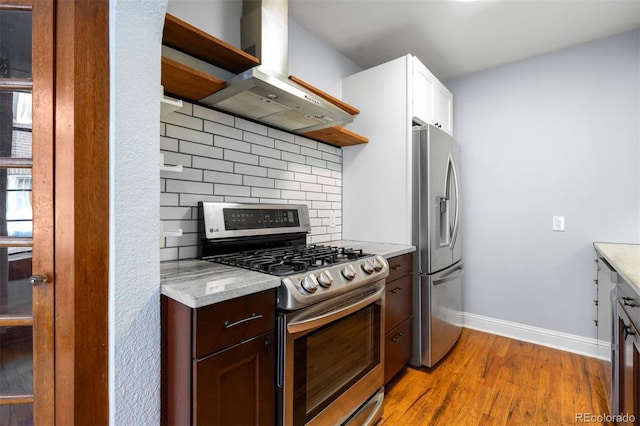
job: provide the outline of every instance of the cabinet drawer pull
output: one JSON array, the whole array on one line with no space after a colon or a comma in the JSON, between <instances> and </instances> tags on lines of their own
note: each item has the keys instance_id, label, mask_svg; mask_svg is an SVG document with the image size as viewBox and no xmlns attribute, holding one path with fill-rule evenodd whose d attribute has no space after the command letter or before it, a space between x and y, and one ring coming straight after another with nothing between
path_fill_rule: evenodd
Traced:
<instances>
[{"instance_id":1,"label":"cabinet drawer pull","mask_svg":"<svg viewBox=\"0 0 640 426\"><path fill-rule=\"evenodd\" d=\"M400 264L396 265L394 265L390 267L391 269L396 270L402 267L402 265Z\"/></svg>"},{"instance_id":2,"label":"cabinet drawer pull","mask_svg":"<svg viewBox=\"0 0 640 426\"><path fill-rule=\"evenodd\" d=\"M629 324L629 326L623 323L623 335L625 342L627 338L627 337L631 335L635 335L636 334L633 329Z\"/></svg>"},{"instance_id":3,"label":"cabinet drawer pull","mask_svg":"<svg viewBox=\"0 0 640 426\"><path fill-rule=\"evenodd\" d=\"M245 318L235 322L225 321L224 324L227 329L231 328L238 325L254 320L259 319L263 317L260 313L260 315L253 313L252 313L250 317Z\"/></svg>"},{"instance_id":4,"label":"cabinet drawer pull","mask_svg":"<svg viewBox=\"0 0 640 426\"><path fill-rule=\"evenodd\" d=\"M395 335L391 340L395 343L399 341L403 336L404 338L404 334L402 333L398 333L400 334Z\"/></svg>"},{"instance_id":5,"label":"cabinet drawer pull","mask_svg":"<svg viewBox=\"0 0 640 426\"><path fill-rule=\"evenodd\" d=\"M623 303L625 306L634 307L638 306L634 299L629 297L622 297Z\"/></svg>"},{"instance_id":6,"label":"cabinet drawer pull","mask_svg":"<svg viewBox=\"0 0 640 426\"><path fill-rule=\"evenodd\" d=\"M402 289L401 287L397 287L392 290L390 291L394 294L398 294Z\"/></svg>"}]
</instances>

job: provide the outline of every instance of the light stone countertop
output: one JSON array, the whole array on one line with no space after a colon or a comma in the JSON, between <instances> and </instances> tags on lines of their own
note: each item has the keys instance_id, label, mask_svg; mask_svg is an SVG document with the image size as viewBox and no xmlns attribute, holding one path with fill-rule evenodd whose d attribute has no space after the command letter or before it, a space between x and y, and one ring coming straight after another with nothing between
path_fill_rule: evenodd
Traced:
<instances>
[{"instance_id":1,"label":"light stone countertop","mask_svg":"<svg viewBox=\"0 0 640 426\"><path fill-rule=\"evenodd\" d=\"M370 242L350 240L338 240L321 244L340 247L344 246L356 249L361 249L366 253L379 255L387 259L404 254L411 253L416 250L416 246L398 244L384 243Z\"/></svg>"},{"instance_id":2,"label":"light stone countertop","mask_svg":"<svg viewBox=\"0 0 640 426\"><path fill-rule=\"evenodd\" d=\"M640 294L640 244L625 244L613 243L595 242L594 246L598 253L603 256L606 261L615 269L618 274Z\"/></svg>"},{"instance_id":3,"label":"light stone countertop","mask_svg":"<svg viewBox=\"0 0 640 426\"><path fill-rule=\"evenodd\" d=\"M161 282L160 293L192 308L197 308L270 289L277 288L280 284L280 277L197 259L182 260L161 262ZM389 258L416 251L414 246L356 241L341 240L319 244L324 245L351 247L355 249L362 249L366 253L374 254Z\"/></svg>"},{"instance_id":4,"label":"light stone countertop","mask_svg":"<svg viewBox=\"0 0 640 426\"><path fill-rule=\"evenodd\" d=\"M161 262L161 293L192 308L197 308L270 289L277 288L280 284L280 277L197 259Z\"/></svg>"}]
</instances>

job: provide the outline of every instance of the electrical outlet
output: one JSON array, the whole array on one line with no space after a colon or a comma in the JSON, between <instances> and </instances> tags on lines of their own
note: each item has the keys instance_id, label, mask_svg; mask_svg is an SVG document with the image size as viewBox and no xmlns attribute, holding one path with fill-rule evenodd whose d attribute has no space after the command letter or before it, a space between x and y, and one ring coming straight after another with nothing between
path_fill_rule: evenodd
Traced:
<instances>
[{"instance_id":1,"label":"electrical outlet","mask_svg":"<svg viewBox=\"0 0 640 426\"><path fill-rule=\"evenodd\" d=\"M336 225L336 216L335 211L331 210L330 212L329 221L329 227L334 228Z\"/></svg>"},{"instance_id":2,"label":"electrical outlet","mask_svg":"<svg viewBox=\"0 0 640 426\"><path fill-rule=\"evenodd\" d=\"M556 232L564 232L565 230L565 217L563 216L553 216L552 225L552 230Z\"/></svg>"}]
</instances>

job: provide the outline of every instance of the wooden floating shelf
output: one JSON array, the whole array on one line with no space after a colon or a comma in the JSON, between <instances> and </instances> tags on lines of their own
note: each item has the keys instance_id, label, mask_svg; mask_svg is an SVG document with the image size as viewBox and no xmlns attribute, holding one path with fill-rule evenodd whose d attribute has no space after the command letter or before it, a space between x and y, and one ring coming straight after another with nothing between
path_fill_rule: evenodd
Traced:
<instances>
[{"instance_id":1,"label":"wooden floating shelf","mask_svg":"<svg viewBox=\"0 0 640 426\"><path fill-rule=\"evenodd\" d=\"M259 59L217 38L210 35L170 14L166 14L165 19L163 37L162 41L164 45L168 46L233 73L241 73L260 64Z\"/></svg>"},{"instance_id":2,"label":"wooden floating shelf","mask_svg":"<svg viewBox=\"0 0 640 426\"><path fill-rule=\"evenodd\" d=\"M364 137L342 127L335 126L305 133L303 135L321 142L340 147L349 146L360 144L368 143L368 138ZM291 75L289 77L290 80L345 111L351 115L356 115L360 113L359 109L350 105L343 101L332 96L295 76Z\"/></svg>"},{"instance_id":3,"label":"wooden floating shelf","mask_svg":"<svg viewBox=\"0 0 640 426\"><path fill-rule=\"evenodd\" d=\"M292 81L324 99L339 108L345 111L351 115L356 115L360 113L360 110L352 106L341 100L334 97L310 84L302 80L295 76L291 75L288 78Z\"/></svg>"},{"instance_id":4,"label":"wooden floating shelf","mask_svg":"<svg viewBox=\"0 0 640 426\"><path fill-rule=\"evenodd\" d=\"M304 136L332 145L340 147L350 146L368 143L368 138L362 136L342 127L331 127L309 132L303 134Z\"/></svg>"},{"instance_id":5,"label":"wooden floating shelf","mask_svg":"<svg viewBox=\"0 0 640 426\"><path fill-rule=\"evenodd\" d=\"M225 82L222 80L173 60L162 56L161 69L161 83L164 87L165 91L179 97L194 101L197 101L210 95L220 90L225 87Z\"/></svg>"},{"instance_id":6,"label":"wooden floating shelf","mask_svg":"<svg viewBox=\"0 0 640 426\"><path fill-rule=\"evenodd\" d=\"M217 38L210 35L170 14L166 14L162 41L165 45L230 72L238 74L261 64L259 59ZM179 98L196 102L224 88L226 82L213 76L166 57L162 57L161 83L164 87L165 91ZM333 127L305 133L303 135L321 142L340 147L366 143L368 139L341 127ZM330 95L294 76L289 76L290 80L345 111L351 115L358 115L360 110Z\"/></svg>"}]
</instances>

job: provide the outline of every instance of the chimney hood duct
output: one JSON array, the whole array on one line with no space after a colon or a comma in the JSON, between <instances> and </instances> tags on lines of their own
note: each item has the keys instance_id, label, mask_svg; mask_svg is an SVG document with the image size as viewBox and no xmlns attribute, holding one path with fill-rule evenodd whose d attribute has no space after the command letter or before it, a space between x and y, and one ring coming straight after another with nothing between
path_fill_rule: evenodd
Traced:
<instances>
[{"instance_id":1,"label":"chimney hood duct","mask_svg":"<svg viewBox=\"0 0 640 426\"><path fill-rule=\"evenodd\" d=\"M350 114L288 79L288 7L287 0L243 0L241 26L241 49L261 59L261 64L228 80L225 88L201 100L203 104L297 133L304 133L329 127L339 126L352 122L353 118Z\"/></svg>"}]
</instances>

